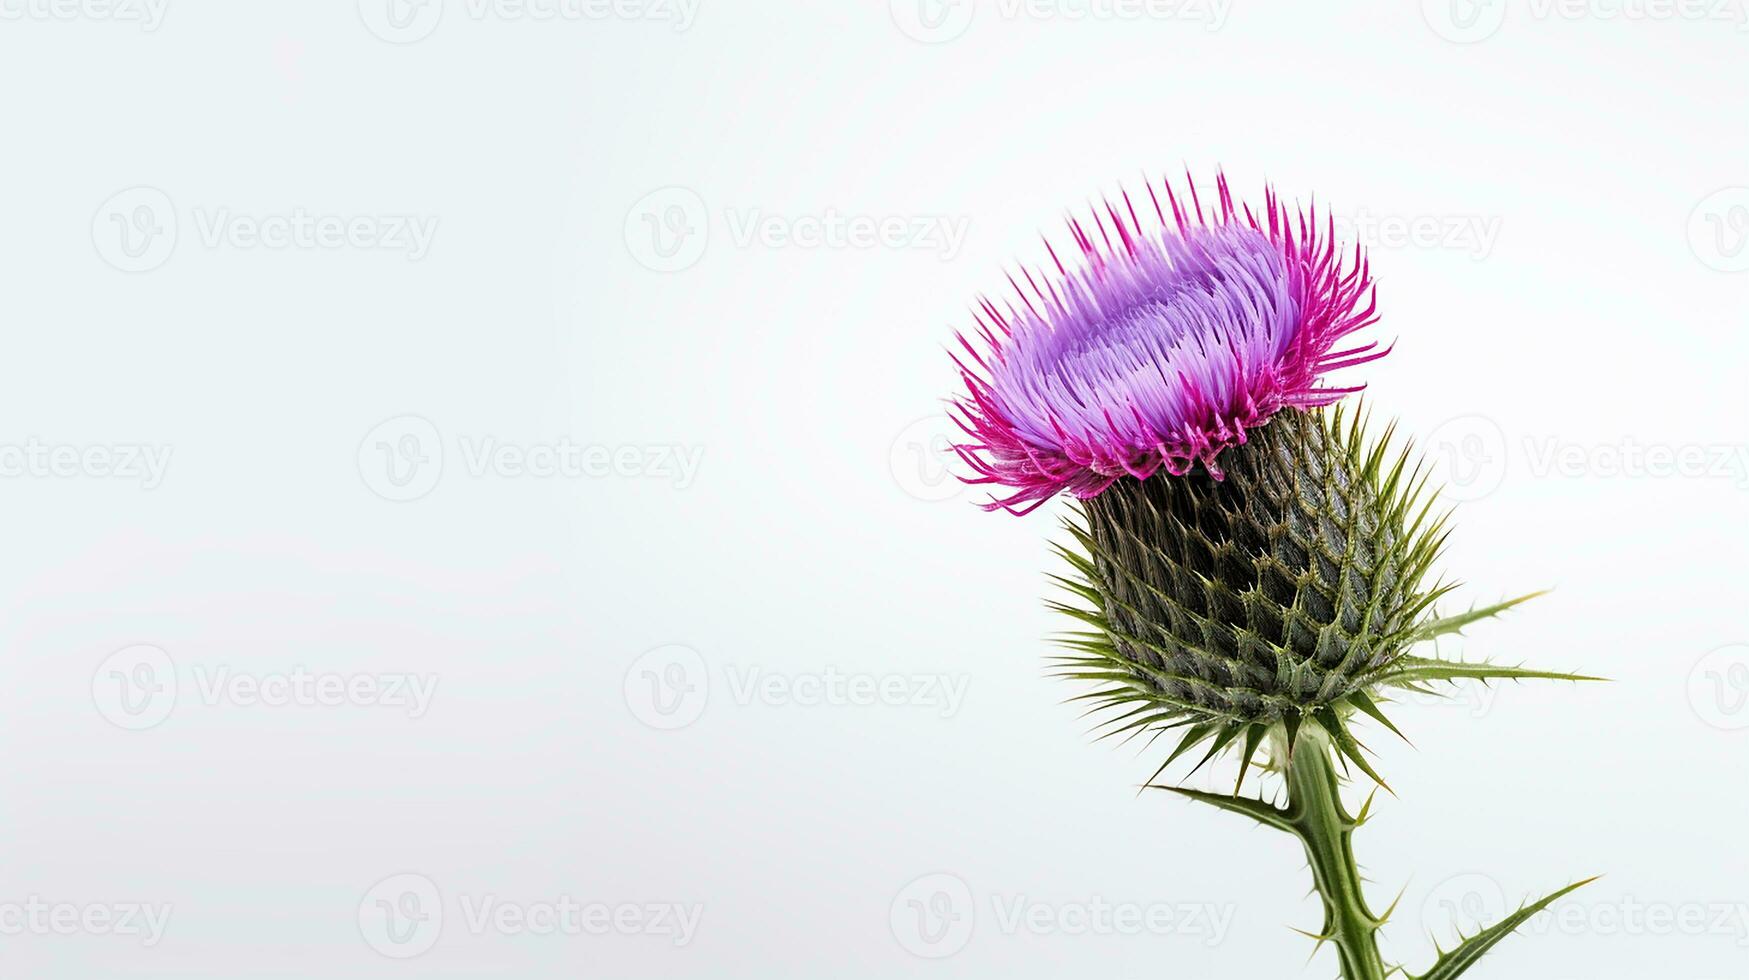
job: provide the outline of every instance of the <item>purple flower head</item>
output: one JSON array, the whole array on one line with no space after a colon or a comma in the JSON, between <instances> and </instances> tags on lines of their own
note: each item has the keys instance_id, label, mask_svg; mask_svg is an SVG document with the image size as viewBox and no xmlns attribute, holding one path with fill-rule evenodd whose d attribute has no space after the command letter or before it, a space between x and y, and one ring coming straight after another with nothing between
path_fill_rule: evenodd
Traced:
<instances>
[{"instance_id":1,"label":"purple flower head","mask_svg":"<svg viewBox=\"0 0 1749 980\"><path fill-rule=\"evenodd\" d=\"M1062 490L1090 499L1127 474L1143 480L1161 469L1180 476L1199 462L1216 479L1223 477L1216 456L1284 408L1307 409L1333 402L1360 387L1323 387L1323 374L1385 356L1375 342L1336 350L1340 339L1376 321L1374 288L1360 247L1349 261L1335 250L1333 217L1320 231L1316 210L1295 213L1269 190L1261 216L1234 202L1223 174L1217 177L1218 205L1206 214L1192 183L1185 203L1164 183L1171 222L1151 186L1148 192L1158 223L1145 231L1127 191L1121 211L1108 202L1093 214L1094 235L1074 218L1069 225L1082 254L1081 268L1070 271L1046 242L1058 274L1053 277L1022 269L1027 289L1009 276L1017 297L1003 311L984 298L974 316L984 343L983 352L959 335L972 366L955 356L969 394L953 402L959 425L973 441L954 447L975 473L967 483L1000 485L1013 492L983 505L1026 514Z\"/></svg>"}]
</instances>

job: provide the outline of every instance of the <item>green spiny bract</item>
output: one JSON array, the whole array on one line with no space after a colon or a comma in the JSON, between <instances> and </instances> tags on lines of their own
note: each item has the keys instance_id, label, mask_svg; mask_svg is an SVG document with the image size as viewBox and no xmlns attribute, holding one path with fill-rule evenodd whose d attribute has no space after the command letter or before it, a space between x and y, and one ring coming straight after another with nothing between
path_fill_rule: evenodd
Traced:
<instances>
[{"instance_id":1,"label":"green spiny bract","mask_svg":"<svg viewBox=\"0 0 1749 980\"><path fill-rule=\"evenodd\" d=\"M1381 686L1410 686L1445 677L1429 672L1434 662L1406 656L1409 646L1505 606L1444 620L1433 619L1432 605L1453 586L1429 579L1446 537L1445 514L1435 513L1424 467L1391 446L1390 430L1375 442L1365 438L1363 414L1336 410L1282 413L1221 456L1222 480L1205 473L1121 480L1083 505L1083 521L1067 525L1080 548L1058 548L1079 574L1058 580L1086 603L1055 606L1095 628L1062 639L1073 654L1058 658L1067 677L1103 682L1088 698L1099 708L1120 709L1108 722L1114 734L1184 727L1184 737L1171 759L1208 740L1210 758L1231 744L1242 745L1245 765L1271 729L1283 732L1288 747L1301 724L1310 721L1327 730L1342 753L1374 777L1345 721L1357 709L1387 724L1372 693ZM1499 676L1529 676L1515 668L1490 668ZM1479 676L1465 665L1447 665L1461 676Z\"/></svg>"}]
</instances>

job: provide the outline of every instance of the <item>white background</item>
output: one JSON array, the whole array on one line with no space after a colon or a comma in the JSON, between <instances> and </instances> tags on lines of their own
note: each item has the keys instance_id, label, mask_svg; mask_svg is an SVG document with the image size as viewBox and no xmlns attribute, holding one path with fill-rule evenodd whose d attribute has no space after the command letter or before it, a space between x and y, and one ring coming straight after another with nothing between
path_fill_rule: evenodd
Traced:
<instances>
[{"instance_id":1,"label":"white background","mask_svg":"<svg viewBox=\"0 0 1749 980\"><path fill-rule=\"evenodd\" d=\"M1735 979L1749 962L1749 628L1745 602L1749 221L1749 45L1740 7L1413 3L1033 6L711 0L602 9L344 2L0 0L2 125L0 476L0 972L9 977L1329 977L1335 960L1289 929L1319 924L1292 841L1137 786L1160 756L1092 741L1043 666L1056 505L1025 519L978 512L941 462L940 404L957 382L942 348L1015 261L1039 262L1066 209L1185 167L1328 202L1372 251L1391 356L1362 370L1374 408L1423 442L1461 504L1446 568L1468 603L1548 586L1556 592L1440 651L1608 674L1615 684L1509 686L1396 709L1416 747L1372 736L1394 789L1356 843L1381 908L1404 888L1387 952L1422 970L1453 909L1489 914L1589 874L1608 874L1468 974L1475 977ZM519 934L512 923L566 897L621 917L619 929ZM158 941L101 924L129 904L169 909ZM1077 928L1100 904L1174 918L1151 929ZM421 706L387 689L408 675L437 687ZM653 906L701 914L684 937ZM884 243L848 232L892 217ZM308 697L271 694L301 673Z\"/></svg>"}]
</instances>

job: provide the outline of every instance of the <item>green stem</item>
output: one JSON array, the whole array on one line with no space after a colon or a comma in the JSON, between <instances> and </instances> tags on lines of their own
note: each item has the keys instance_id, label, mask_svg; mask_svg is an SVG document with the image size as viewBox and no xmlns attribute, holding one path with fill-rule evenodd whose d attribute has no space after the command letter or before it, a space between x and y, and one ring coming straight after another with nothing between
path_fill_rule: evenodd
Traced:
<instances>
[{"instance_id":1,"label":"green stem","mask_svg":"<svg viewBox=\"0 0 1749 980\"><path fill-rule=\"evenodd\" d=\"M1383 921L1368 909L1362 889L1362 881L1353 853L1351 838L1358 822L1343 809L1329 738L1311 725L1299 732L1287 774L1289 803L1285 816L1294 833L1302 840L1326 914L1322 936L1338 948L1344 980L1384 980L1387 974L1377 947L1376 933Z\"/></svg>"}]
</instances>

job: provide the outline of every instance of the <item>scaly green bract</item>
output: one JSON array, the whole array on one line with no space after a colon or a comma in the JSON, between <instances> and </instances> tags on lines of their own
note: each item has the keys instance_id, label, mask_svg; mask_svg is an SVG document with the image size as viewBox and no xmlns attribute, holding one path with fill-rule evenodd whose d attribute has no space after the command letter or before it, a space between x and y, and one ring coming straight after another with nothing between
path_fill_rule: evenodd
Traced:
<instances>
[{"instance_id":1,"label":"scaly green bract","mask_svg":"<svg viewBox=\"0 0 1749 980\"><path fill-rule=\"evenodd\" d=\"M1366 413L1337 409L1283 413L1221 456L1222 479L1205 472L1119 481L1082 505L1081 519L1066 522L1074 544L1057 548L1074 574L1053 577L1075 600L1051 605L1086 626L1058 638L1069 653L1055 658L1059 675L1096 686L1073 700L1088 702L1106 737L1174 734L1177 740L1148 783L1179 758L1196 758L1196 769L1229 750L1241 758L1234 796L1175 790L1295 834L1306 845L1328 916L1320 937L1338 944L1347 977L1382 976L1373 934L1384 919L1367 912L1348 839L1357 822L1341 809L1325 755L1350 764L1385 786L1352 728L1361 716L1403 735L1382 709L1395 689L1438 694L1459 680L1595 678L1488 663L1463 663L1412 655L1411 648L1503 612L1536 594L1442 617L1434 606L1456 586L1432 575L1449 533L1449 511L1438 509L1425 466L1394 441L1391 426L1376 440L1366 435ZM1266 741L1277 748L1275 763L1289 779L1288 809L1238 795L1248 769ZM1443 958L1423 980L1449 980L1560 892L1476 936ZM1316 758L1295 759L1310 747Z\"/></svg>"}]
</instances>

